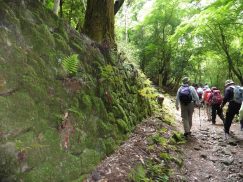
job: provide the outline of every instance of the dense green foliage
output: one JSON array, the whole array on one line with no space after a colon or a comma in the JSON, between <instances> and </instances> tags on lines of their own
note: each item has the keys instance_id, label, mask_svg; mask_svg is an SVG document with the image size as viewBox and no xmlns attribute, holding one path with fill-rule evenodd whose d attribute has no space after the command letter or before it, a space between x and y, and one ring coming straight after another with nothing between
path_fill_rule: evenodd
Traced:
<instances>
[{"instance_id":1,"label":"dense green foliage","mask_svg":"<svg viewBox=\"0 0 243 182\"><path fill-rule=\"evenodd\" d=\"M86 8L87 0L62 0L61 3L59 12L59 16L65 20L67 22L73 27L80 31L81 31L84 21L84 17ZM44 6L50 9L51 10L53 10L54 4L54 0L46 0Z\"/></svg>"},{"instance_id":2,"label":"dense green foliage","mask_svg":"<svg viewBox=\"0 0 243 182\"><path fill-rule=\"evenodd\" d=\"M238 0L227 0L225 1L217 0L207 4L203 1L153 0L153 6L150 12L143 20L136 23L130 21L130 25L126 25L128 29L129 44L136 45L136 53L138 53L139 63L143 71L156 83L165 87L177 88L180 83L181 78L186 75L191 77L194 83L208 83L222 88L225 80L230 78L234 80L239 84L243 84L242 39L242 3ZM124 22L117 27L119 35L125 34ZM124 41L124 36L118 36L120 42ZM136 3L129 8L131 9L136 8ZM122 19L125 15L121 15L117 20ZM138 14L135 11L134 15Z\"/></svg>"}]
</instances>

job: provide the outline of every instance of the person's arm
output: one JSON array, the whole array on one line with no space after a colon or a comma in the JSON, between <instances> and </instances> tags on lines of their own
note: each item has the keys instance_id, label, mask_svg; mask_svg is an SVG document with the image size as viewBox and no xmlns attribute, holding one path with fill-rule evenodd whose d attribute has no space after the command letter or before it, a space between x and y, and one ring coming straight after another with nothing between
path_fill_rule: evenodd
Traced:
<instances>
[{"instance_id":1,"label":"person's arm","mask_svg":"<svg viewBox=\"0 0 243 182\"><path fill-rule=\"evenodd\" d=\"M182 87L180 87L177 92L176 99L176 109L179 110L179 102L180 104L179 97L179 92L181 88Z\"/></svg>"},{"instance_id":2,"label":"person's arm","mask_svg":"<svg viewBox=\"0 0 243 182\"><path fill-rule=\"evenodd\" d=\"M225 93L222 104L221 103L221 108L223 108L227 102L228 102L232 99L233 95L233 88L229 87L231 88L226 88Z\"/></svg>"},{"instance_id":3,"label":"person's arm","mask_svg":"<svg viewBox=\"0 0 243 182\"><path fill-rule=\"evenodd\" d=\"M243 103L242 101L241 107L239 111L239 120L242 121L243 121Z\"/></svg>"},{"instance_id":4,"label":"person's arm","mask_svg":"<svg viewBox=\"0 0 243 182\"><path fill-rule=\"evenodd\" d=\"M199 105L199 101L200 103L198 95L194 87L190 87L191 92L193 101L196 101L196 104Z\"/></svg>"}]
</instances>

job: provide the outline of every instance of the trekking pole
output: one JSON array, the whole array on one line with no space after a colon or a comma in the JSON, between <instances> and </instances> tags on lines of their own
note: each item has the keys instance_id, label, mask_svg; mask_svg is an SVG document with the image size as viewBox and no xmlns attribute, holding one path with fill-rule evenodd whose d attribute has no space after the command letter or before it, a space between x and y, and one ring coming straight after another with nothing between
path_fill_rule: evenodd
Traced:
<instances>
[{"instance_id":1,"label":"trekking pole","mask_svg":"<svg viewBox=\"0 0 243 182\"><path fill-rule=\"evenodd\" d=\"M199 106L199 115L200 127L200 131L201 129L201 125L200 112L200 104Z\"/></svg>"}]
</instances>

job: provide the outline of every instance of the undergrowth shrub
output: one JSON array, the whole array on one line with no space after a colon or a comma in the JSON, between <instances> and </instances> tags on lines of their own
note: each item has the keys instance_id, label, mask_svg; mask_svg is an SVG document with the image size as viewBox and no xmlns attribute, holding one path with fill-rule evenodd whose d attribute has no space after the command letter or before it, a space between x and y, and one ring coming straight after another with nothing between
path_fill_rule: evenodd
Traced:
<instances>
[{"instance_id":1,"label":"undergrowth shrub","mask_svg":"<svg viewBox=\"0 0 243 182\"><path fill-rule=\"evenodd\" d=\"M78 68L79 59L78 58L78 54L73 54L73 55L66 57L62 60L62 66L64 70L65 70L69 77L70 76L75 76L77 74Z\"/></svg>"}]
</instances>

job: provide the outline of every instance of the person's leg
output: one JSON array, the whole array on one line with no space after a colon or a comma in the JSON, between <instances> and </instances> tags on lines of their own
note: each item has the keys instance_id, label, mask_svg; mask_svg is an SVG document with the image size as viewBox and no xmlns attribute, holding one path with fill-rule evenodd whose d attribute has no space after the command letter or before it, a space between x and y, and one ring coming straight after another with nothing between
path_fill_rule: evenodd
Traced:
<instances>
[{"instance_id":1,"label":"person's leg","mask_svg":"<svg viewBox=\"0 0 243 182\"><path fill-rule=\"evenodd\" d=\"M224 126L225 133L229 134L229 130L232 123L232 121L234 117L235 114L234 113L232 110L232 109L229 105L226 113L226 117L225 121Z\"/></svg>"},{"instance_id":2,"label":"person's leg","mask_svg":"<svg viewBox=\"0 0 243 182\"><path fill-rule=\"evenodd\" d=\"M236 103L232 101L233 102L230 102L226 113L226 117L224 126L226 134L227 133L229 133L229 130L231 126L233 119L236 113L237 114L238 114L240 109L240 104Z\"/></svg>"},{"instance_id":3,"label":"person's leg","mask_svg":"<svg viewBox=\"0 0 243 182\"><path fill-rule=\"evenodd\" d=\"M206 109L208 120L209 121L211 121L211 106L208 104L206 104Z\"/></svg>"},{"instance_id":4,"label":"person's leg","mask_svg":"<svg viewBox=\"0 0 243 182\"><path fill-rule=\"evenodd\" d=\"M181 115L184 128L184 130L185 134L190 132L190 128L188 118L188 105L181 105Z\"/></svg>"},{"instance_id":5,"label":"person's leg","mask_svg":"<svg viewBox=\"0 0 243 182\"><path fill-rule=\"evenodd\" d=\"M241 126L241 131L243 131L243 120L240 120L240 126L241 124L240 128Z\"/></svg>"},{"instance_id":6,"label":"person's leg","mask_svg":"<svg viewBox=\"0 0 243 182\"><path fill-rule=\"evenodd\" d=\"M194 103L190 103L188 106L188 117L189 127L191 130L192 124L192 118L194 110Z\"/></svg>"},{"instance_id":7,"label":"person's leg","mask_svg":"<svg viewBox=\"0 0 243 182\"><path fill-rule=\"evenodd\" d=\"M212 107L212 113L211 111L212 115L212 124L215 124L216 122L216 109L217 109L216 105L213 104Z\"/></svg>"},{"instance_id":8,"label":"person's leg","mask_svg":"<svg viewBox=\"0 0 243 182\"><path fill-rule=\"evenodd\" d=\"M219 103L216 108L217 112L217 114L223 122L224 124L225 119L223 114L223 110L221 109Z\"/></svg>"}]
</instances>

